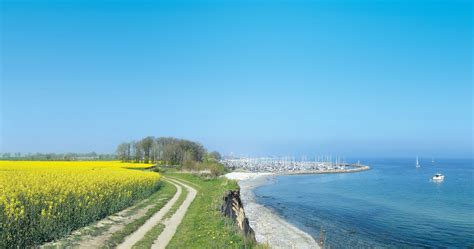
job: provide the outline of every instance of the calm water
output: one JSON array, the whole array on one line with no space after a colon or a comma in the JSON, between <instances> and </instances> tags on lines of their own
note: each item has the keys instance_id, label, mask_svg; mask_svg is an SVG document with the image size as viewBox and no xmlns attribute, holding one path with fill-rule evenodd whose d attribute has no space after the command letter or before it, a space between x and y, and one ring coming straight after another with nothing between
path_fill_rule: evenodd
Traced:
<instances>
[{"instance_id":1,"label":"calm water","mask_svg":"<svg viewBox=\"0 0 474 249\"><path fill-rule=\"evenodd\" d=\"M373 170L348 174L281 176L271 179L270 183L255 189L257 201L273 209L286 219L318 239L322 227L326 232L327 245L332 248L403 247L474 247L474 173L473 160L437 159L433 165L430 159L420 159L421 168L415 168L415 159L366 160L362 162L371 166ZM431 176L438 172L445 174L445 182L438 184L430 181Z\"/></svg>"}]
</instances>

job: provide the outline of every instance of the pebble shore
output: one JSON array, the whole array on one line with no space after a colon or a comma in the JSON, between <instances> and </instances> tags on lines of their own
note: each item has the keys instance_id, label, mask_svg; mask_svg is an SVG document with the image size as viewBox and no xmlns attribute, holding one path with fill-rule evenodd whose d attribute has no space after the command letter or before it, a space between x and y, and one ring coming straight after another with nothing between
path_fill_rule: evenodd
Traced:
<instances>
[{"instance_id":1,"label":"pebble shore","mask_svg":"<svg viewBox=\"0 0 474 249\"><path fill-rule=\"evenodd\" d=\"M302 231L293 225L284 220L270 209L256 202L253 189L268 182L275 175L271 173L256 173L234 172L226 175L227 178L237 180L239 184L240 188L241 199L243 203L246 215L248 217L250 225L255 230L256 240L260 243L267 244L272 248L299 248L303 249L310 248L320 248L316 241L308 234Z\"/></svg>"}]
</instances>

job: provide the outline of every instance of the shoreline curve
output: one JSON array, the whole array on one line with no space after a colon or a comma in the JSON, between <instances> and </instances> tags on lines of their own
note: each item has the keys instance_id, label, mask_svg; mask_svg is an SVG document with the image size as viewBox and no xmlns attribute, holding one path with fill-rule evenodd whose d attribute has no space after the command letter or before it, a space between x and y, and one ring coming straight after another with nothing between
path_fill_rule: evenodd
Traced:
<instances>
[{"instance_id":1,"label":"shoreline curve","mask_svg":"<svg viewBox=\"0 0 474 249\"><path fill-rule=\"evenodd\" d=\"M271 248L300 248L304 249L315 248L321 248L312 236L301 230L281 217L272 210L260 204L256 201L253 189L266 183L267 183L270 178L278 175L271 173L254 173L234 172L226 175L227 178L237 180L240 187L240 193L242 202L244 206L245 213L249 220L250 225L254 231L257 242L264 244L268 244Z\"/></svg>"}]
</instances>

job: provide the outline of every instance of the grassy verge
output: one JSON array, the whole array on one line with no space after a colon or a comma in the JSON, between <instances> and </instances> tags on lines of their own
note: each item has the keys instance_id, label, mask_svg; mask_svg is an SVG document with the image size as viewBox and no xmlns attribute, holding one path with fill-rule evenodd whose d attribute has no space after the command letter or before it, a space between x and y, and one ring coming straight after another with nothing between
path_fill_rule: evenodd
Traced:
<instances>
[{"instance_id":1,"label":"grassy verge","mask_svg":"<svg viewBox=\"0 0 474 249\"><path fill-rule=\"evenodd\" d=\"M183 203L186 198L188 194L188 190L183 186L182 188L182 192L176 203L175 204L174 203L172 207L163 218L162 220L165 220L171 217L178 209Z\"/></svg>"},{"instance_id":2,"label":"grassy verge","mask_svg":"<svg viewBox=\"0 0 474 249\"><path fill-rule=\"evenodd\" d=\"M231 220L222 216L220 212L220 207L223 195L226 191L239 188L236 182L223 178L218 178L205 180L197 176L189 174L165 174L165 176L170 178L181 179L192 184L191 186L195 187L198 192L196 197L187 212L182 222L179 226L176 233L166 248L253 248L259 246L245 238L241 232L236 229Z\"/></svg>"},{"instance_id":3,"label":"grassy verge","mask_svg":"<svg viewBox=\"0 0 474 249\"><path fill-rule=\"evenodd\" d=\"M156 225L149 231L148 231L142 239L135 244L132 248L137 249L146 249L151 247L153 243L158 237L161 233L165 227L165 226L162 222L163 221L171 217L178 209L182 204L186 198L188 194L188 190L184 187L182 187L182 191L177 201L173 205L170 210L166 213L161 222Z\"/></svg>"},{"instance_id":4,"label":"grassy verge","mask_svg":"<svg viewBox=\"0 0 474 249\"><path fill-rule=\"evenodd\" d=\"M148 209L145 215L134 221L128 224L122 229L111 236L104 244L103 248L113 248L122 243L127 236L131 234L135 231L142 225L152 216L157 212L173 197L177 190L175 186L167 182L163 182L163 186L158 192L154 194L145 202L140 204L142 209L143 208L151 204L155 204L152 208ZM137 210L141 207L137 207L136 206ZM131 212L133 212L134 208Z\"/></svg>"}]
</instances>

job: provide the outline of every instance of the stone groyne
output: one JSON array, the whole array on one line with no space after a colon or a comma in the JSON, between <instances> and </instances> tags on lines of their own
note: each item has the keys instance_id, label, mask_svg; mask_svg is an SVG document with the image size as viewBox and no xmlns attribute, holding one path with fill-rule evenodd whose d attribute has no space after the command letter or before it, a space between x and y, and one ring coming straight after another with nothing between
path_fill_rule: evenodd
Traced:
<instances>
[{"instance_id":1,"label":"stone groyne","mask_svg":"<svg viewBox=\"0 0 474 249\"><path fill-rule=\"evenodd\" d=\"M298 170L292 171L278 172L275 174L280 175L290 175L311 174L321 174L342 173L353 173L363 171L370 170L370 167L366 165L352 164L347 164L343 166L349 166L354 168L348 169L342 169L314 170Z\"/></svg>"}]
</instances>

